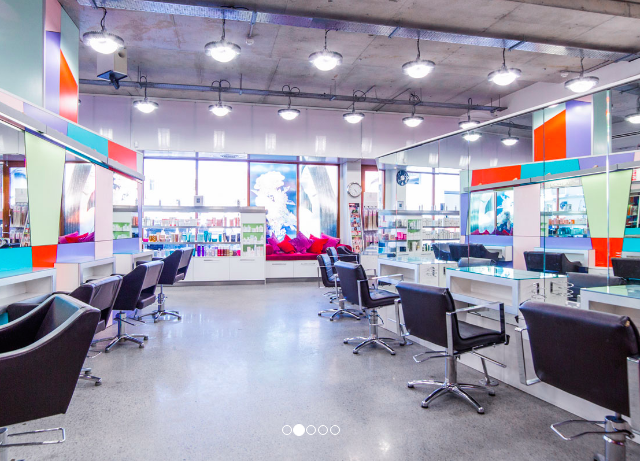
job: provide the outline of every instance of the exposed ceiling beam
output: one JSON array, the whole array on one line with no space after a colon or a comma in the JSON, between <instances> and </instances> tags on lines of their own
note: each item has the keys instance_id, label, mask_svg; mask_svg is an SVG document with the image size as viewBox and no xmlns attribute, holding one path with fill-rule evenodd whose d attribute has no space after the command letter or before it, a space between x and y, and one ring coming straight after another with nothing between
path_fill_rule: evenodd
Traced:
<instances>
[{"instance_id":1,"label":"exposed ceiling beam","mask_svg":"<svg viewBox=\"0 0 640 461\"><path fill-rule=\"evenodd\" d=\"M475 110L495 112L504 111L506 107L479 105L471 105L455 103L438 102L430 101L422 101L416 106L468 110ZM213 89L208 85L196 85L148 82L147 89L175 90L186 91L211 92L217 95L218 88ZM281 91L241 88L230 88L222 87L222 93L244 94L261 96L290 97L289 93ZM291 97L293 98L322 100L327 101L340 101L353 102L353 95L340 95L324 93L312 93L300 92ZM358 102L361 104L404 105L412 106L416 104L408 99L390 99L366 97L366 100ZM110 87L111 83L105 80L98 80L80 79L80 85L90 85ZM143 88L138 82L128 81L120 81L120 87Z\"/></svg>"},{"instance_id":2,"label":"exposed ceiling beam","mask_svg":"<svg viewBox=\"0 0 640 461\"><path fill-rule=\"evenodd\" d=\"M77 0L80 5L91 7L97 6L113 9L219 19L226 18L227 20L288 26L318 29L327 29L389 37L390 36L415 39L420 32L420 39L432 41L457 44L499 48L555 55L596 59L611 61L632 60L639 57L637 49L621 52L620 50L579 48L558 42L554 43L544 43L525 40L521 37L517 39L506 37L491 37L446 31L426 30L413 27L404 27L397 24L377 24L344 20L254 11L237 7L231 8L206 2L185 0L177 1L149 0Z\"/></svg>"},{"instance_id":3,"label":"exposed ceiling beam","mask_svg":"<svg viewBox=\"0 0 640 461\"><path fill-rule=\"evenodd\" d=\"M513 2L538 5L548 7L552 7L577 11L640 19L640 2L631 0L589 0L585 1L567 0L509 0Z\"/></svg>"}]
</instances>

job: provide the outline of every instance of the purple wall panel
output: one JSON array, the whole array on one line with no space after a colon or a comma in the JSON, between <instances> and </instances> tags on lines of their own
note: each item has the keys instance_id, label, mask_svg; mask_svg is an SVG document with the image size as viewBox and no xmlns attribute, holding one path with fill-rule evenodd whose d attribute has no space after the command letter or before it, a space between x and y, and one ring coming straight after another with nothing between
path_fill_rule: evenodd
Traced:
<instances>
[{"instance_id":1,"label":"purple wall panel","mask_svg":"<svg viewBox=\"0 0 640 461\"><path fill-rule=\"evenodd\" d=\"M549 249L577 249L588 250L593 249L592 247L591 238L580 238L558 237L547 237L545 243L545 238L541 236L540 241L540 246Z\"/></svg>"},{"instance_id":2,"label":"purple wall panel","mask_svg":"<svg viewBox=\"0 0 640 461\"><path fill-rule=\"evenodd\" d=\"M580 101L568 101L566 104L566 157L569 158L591 156L591 137L592 107L591 103Z\"/></svg>"},{"instance_id":3,"label":"purple wall panel","mask_svg":"<svg viewBox=\"0 0 640 461\"><path fill-rule=\"evenodd\" d=\"M469 242L474 243L486 245L498 245L509 246L513 245L513 237L504 235L469 235Z\"/></svg>"},{"instance_id":4,"label":"purple wall panel","mask_svg":"<svg viewBox=\"0 0 640 461\"><path fill-rule=\"evenodd\" d=\"M139 238L128 238L126 239L119 239L113 240L113 254L132 254L140 252L139 245Z\"/></svg>"},{"instance_id":5,"label":"purple wall panel","mask_svg":"<svg viewBox=\"0 0 640 461\"><path fill-rule=\"evenodd\" d=\"M95 242L84 242L82 243L60 244L59 243L57 251L57 258L56 262L61 263L74 263L95 260Z\"/></svg>"},{"instance_id":6,"label":"purple wall panel","mask_svg":"<svg viewBox=\"0 0 640 461\"><path fill-rule=\"evenodd\" d=\"M59 115L60 87L60 46L61 34L57 32L46 31L45 44L45 82L44 105L46 109Z\"/></svg>"},{"instance_id":7,"label":"purple wall panel","mask_svg":"<svg viewBox=\"0 0 640 461\"><path fill-rule=\"evenodd\" d=\"M67 135L67 129L68 123L63 119L57 116L55 116L37 107L31 105L25 102L24 107L24 111L25 115L29 116L35 119L40 121L50 127L60 132L65 135Z\"/></svg>"},{"instance_id":8,"label":"purple wall panel","mask_svg":"<svg viewBox=\"0 0 640 461\"><path fill-rule=\"evenodd\" d=\"M465 235L467 231L468 214L469 208L469 203L470 197L468 193L460 193L460 208L461 226L460 231L461 229L461 235Z\"/></svg>"},{"instance_id":9,"label":"purple wall panel","mask_svg":"<svg viewBox=\"0 0 640 461\"><path fill-rule=\"evenodd\" d=\"M580 170L593 168L597 166L600 167L606 167L606 156L595 156L591 157L579 158ZM615 154L610 155L609 160L610 166L621 163L632 162L634 161L634 155L635 155L632 151L631 153Z\"/></svg>"}]
</instances>

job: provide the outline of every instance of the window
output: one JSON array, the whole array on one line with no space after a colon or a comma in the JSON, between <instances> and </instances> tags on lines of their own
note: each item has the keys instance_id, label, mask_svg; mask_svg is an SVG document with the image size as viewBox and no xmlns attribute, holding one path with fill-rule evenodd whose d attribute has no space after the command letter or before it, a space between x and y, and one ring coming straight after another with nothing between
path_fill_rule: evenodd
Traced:
<instances>
[{"instance_id":1,"label":"window","mask_svg":"<svg viewBox=\"0 0 640 461\"><path fill-rule=\"evenodd\" d=\"M472 193L470 201L470 235L489 235L494 233L495 229L495 218L494 195L494 191L490 192L486 192Z\"/></svg>"},{"instance_id":2,"label":"window","mask_svg":"<svg viewBox=\"0 0 640 461\"><path fill-rule=\"evenodd\" d=\"M195 181L196 169L196 162L192 160L176 160L144 159L145 189L144 204L155 206L193 206L193 200L196 193Z\"/></svg>"},{"instance_id":3,"label":"window","mask_svg":"<svg viewBox=\"0 0 640 461\"><path fill-rule=\"evenodd\" d=\"M337 206L338 188L338 167L333 165L300 165L300 171L299 224L300 230L307 235L312 234L319 237L322 232L333 237L337 235L338 210Z\"/></svg>"},{"instance_id":4,"label":"window","mask_svg":"<svg viewBox=\"0 0 640 461\"><path fill-rule=\"evenodd\" d=\"M429 173L409 173L409 181L406 186L406 210L433 210L433 174Z\"/></svg>"},{"instance_id":5,"label":"window","mask_svg":"<svg viewBox=\"0 0 640 461\"><path fill-rule=\"evenodd\" d=\"M514 192L511 188L511 190L496 191L496 224L495 235L513 235L513 222L514 200Z\"/></svg>"},{"instance_id":6,"label":"window","mask_svg":"<svg viewBox=\"0 0 640 461\"><path fill-rule=\"evenodd\" d=\"M138 206L138 182L123 175L114 173L113 178L113 206Z\"/></svg>"},{"instance_id":7,"label":"window","mask_svg":"<svg viewBox=\"0 0 640 461\"><path fill-rule=\"evenodd\" d=\"M459 210L459 203L460 179L459 174L435 174L435 196L434 198L436 210Z\"/></svg>"},{"instance_id":8,"label":"window","mask_svg":"<svg viewBox=\"0 0 640 461\"><path fill-rule=\"evenodd\" d=\"M246 162L232 161L198 161L198 194L203 196L205 206L247 206L247 173L248 165Z\"/></svg>"},{"instance_id":9,"label":"window","mask_svg":"<svg viewBox=\"0 0 640 461\"><path fill-rule=\"evenodd\" d=\"M250 205L266 207L268 232L274 234L279 240L286 236L295 237L297 232L297 165L290 164L252 163L250 165Z\"/></svg>"}]
</instances>

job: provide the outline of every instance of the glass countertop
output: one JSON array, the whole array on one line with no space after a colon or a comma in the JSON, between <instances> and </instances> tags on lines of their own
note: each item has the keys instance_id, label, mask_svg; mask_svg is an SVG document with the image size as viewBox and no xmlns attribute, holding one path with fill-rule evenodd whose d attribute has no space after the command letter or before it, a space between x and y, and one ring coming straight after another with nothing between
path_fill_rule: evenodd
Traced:
<instances>
[{"instance_id":1,"label":"glass countertop","mask_svg":"<svg viewBox=\"0 0 640 461\"><path fill-rule=\"evenodd\" d=\"M451 263L451 261L436 260L432 257L426 256L410 256L406 255L392 256L379 255L379 260L393 261L397 262L413 264L418 264L416 265L425 264L440 264Z\"/></svg>"},{"instance_id":2,"label":"glass countertop","mask_svg":"<svg viewBox=\"0 0 640 461\"><path fill-rule=\"evenodd\" d=\"M448 268L448 270L488 276L514 280L527 280L532 279L555 278L565 277L567 276L551 273L545 273L530 271L507 268L496 266L476 266L474 267Z\"/></svg>"},{"instance_id":3,"label":"glass countertop","mask_svg":"<svg viewBox=\"0 0 640 461\"><path fill-rule=\"evenodd\" d=\"M604 294L608 294L616 296L620 296L624 297L640 299L640 285L635 285L606 286L600 287L582 288L581 291L588 291L596 293Z\"/></svg>"}]
</instances>

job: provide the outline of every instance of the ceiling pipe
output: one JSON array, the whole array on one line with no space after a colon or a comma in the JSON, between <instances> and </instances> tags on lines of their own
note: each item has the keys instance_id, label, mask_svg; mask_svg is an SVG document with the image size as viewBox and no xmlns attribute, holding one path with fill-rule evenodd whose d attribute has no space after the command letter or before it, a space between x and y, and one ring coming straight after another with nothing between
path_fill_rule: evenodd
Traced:
<instances>
[{"instance_id":1,"label":"ceiling pipe","mask_svg":"<svg viewBox=\"0 0 640 461\"><path fill-rule=\"evenodd\" d=\"M468 110L466 109L494 112L498 112L508 109L505 107L478 105L471 105L455 103L438 102L430 101L422 101L417 106L440 108ZM210 92L211 88L207 85L195 85L164 83L157 83L149 82L146 87L150 89L175 90L206 92ZM241 88L231 88L221 88L222 93L244 94L260 96L288 97L287 94L281 91ZM320 100L329 101L338 101L353 102L353 95L341 95L322 93L310 93L302 92L295 95L295 98ZM388 99L367 97L366 104L391 105L402 105L413 106L415 104L407 99ZM90 85L107 87L111 86L110 82L103 80L98 80L80 79L80 85ZM137 82L129 81L120 81L120 87L141 88Z\"/></svg>"},{"instance_id":2,"label":"ceiling pipe","mask_svg":"<svg viewBox=\"0 0 640 461\"><path fill-rule=\"evenodd\" d=\"M258 23L325 30L329 29L338 31L382 36L414 39L419 33L422 40L456 44L500 48L546 54L611 61L631 61L640 57L636 49L623 52L612 49L599 49L581 48L558 42L554 43L544 43L517 39L493 37L454 32L448 32L399 26L395 24L377 24L326 18L297 16L297 15L252 11L248 9L212 5L199 2L156 0L77 0L79 5L132 11L220 19L251 23Z\"/></svg>"}]
</instances>

